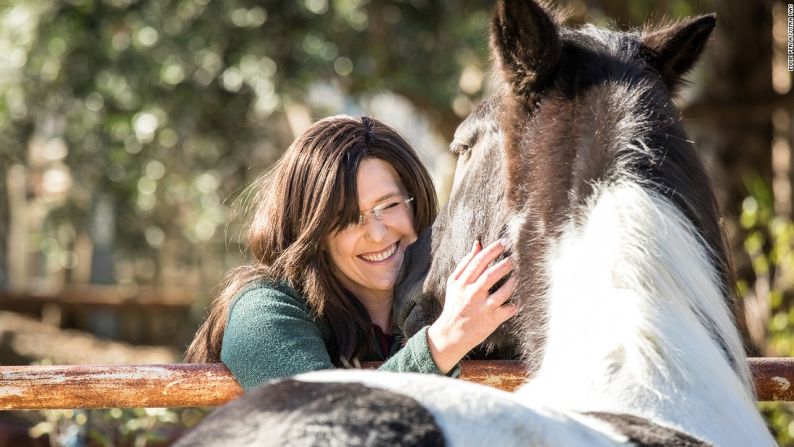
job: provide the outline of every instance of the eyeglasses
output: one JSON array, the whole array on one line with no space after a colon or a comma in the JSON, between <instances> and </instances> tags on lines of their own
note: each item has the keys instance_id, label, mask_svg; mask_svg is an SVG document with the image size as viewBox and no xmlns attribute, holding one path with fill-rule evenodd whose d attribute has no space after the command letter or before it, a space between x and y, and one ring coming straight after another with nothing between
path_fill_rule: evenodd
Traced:
<instances>
[{"instance_id":1,"label":"eyeglasses","mask_svg":"<svg viewBox=\"0 0 794 447\"><path fill-rule=\"evenodd\" d=\"M414 199L414 197L410 197L406 199L396 199L387 201L372 208L371 210L362 212L359 217L357 224L362 227L365 224L367 215L372 214L377 221L391 220L404 214L410 204Z\"/></svg>"}]
</instances>

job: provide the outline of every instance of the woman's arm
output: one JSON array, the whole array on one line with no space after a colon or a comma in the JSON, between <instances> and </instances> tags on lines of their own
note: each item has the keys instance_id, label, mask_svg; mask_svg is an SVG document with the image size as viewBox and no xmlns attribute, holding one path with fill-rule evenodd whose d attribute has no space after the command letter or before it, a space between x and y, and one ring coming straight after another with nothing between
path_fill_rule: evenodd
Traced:
<instances>
[{"instance_id":1,"label":"woman's arm","mask_svg":"<svg viewBox=\"0 0 794 447\"><path fill-rule=\"evenodd\" d=\"M317 370L334 368L329 356L320 327L311 317L301 299L293 295L294 291L263 285L246 290L232 305L221 348L221 359L245 390L249 390L269 380ZM431 355L426 334L426 327L408 340L403 348L381 365L380 370L398 372L441 373Z\"/></svg>"},{"instance_id":2,"label":"woman's arm","mask_svg":"<svg viewBox=\"0 0 794 447\"><path fill-rule=\"evenodd\" d=\"M229 318L224 334L221 351L221 358L243 388L249 390L268 380L321 369L333 368L321 331L317 324L310 316L300 299L278 288L263 285L246 290L236 300L230 310Z\"/></svg>"}]
</instances>

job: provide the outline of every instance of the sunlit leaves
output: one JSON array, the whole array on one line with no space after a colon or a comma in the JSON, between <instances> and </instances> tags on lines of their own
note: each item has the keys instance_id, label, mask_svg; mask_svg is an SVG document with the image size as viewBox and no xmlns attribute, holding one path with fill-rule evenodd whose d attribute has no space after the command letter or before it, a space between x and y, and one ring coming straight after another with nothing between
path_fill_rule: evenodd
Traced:
<instances>
[{"instance_id":1,"label":"sunlit leaves","mask_svg":"<svg viewBox=\"0 0 794 447\"><path fill-rule=\"evenodd\" d=\"M776 356L794 356L794 311L792 291L794 284L794 222L788 217L776 215L771 189L760 177L755 176L744 181L750 194L742 203L740 223L746 232L743 247L751 262L754 286L746 279L739 280L738 288L742 297L757 291L767 291L768 296L760 299L768 299L768 305L771 315L768 323L765 355ZM765 403L760 406L776 433L777 439L782 445L789 445L794 439L794 419L790 404L776 403Z\"/></svg>"}]
</instances>

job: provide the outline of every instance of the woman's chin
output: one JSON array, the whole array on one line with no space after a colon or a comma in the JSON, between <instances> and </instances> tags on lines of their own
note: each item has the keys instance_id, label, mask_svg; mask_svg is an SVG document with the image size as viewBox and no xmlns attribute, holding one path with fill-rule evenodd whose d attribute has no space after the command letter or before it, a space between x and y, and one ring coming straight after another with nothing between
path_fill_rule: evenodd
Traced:
<instances>
[{"instance_id":1,"label":"woman's chin","mask_svg":"<svg viewBox=\"0 0 794 447\"><path fill-rule=\"evenodd\" d=\"M383 291L388 290L393 290L399 272L402 259L402 255L400 255L398 259L388 265L383 265L367 269L369 271L363 275L368 279L368 281L370 288Z\"/></svg>"},{"instance_id":2,"label":"woman's chin","mask_svg":"<svg viewBox=\"0 0 794 447\"><path fill-rule=\"evenodd\" d=\"M376 290L382 292L386 292L393 293L394 285L394 278L383 278L376 281L370 281L369 288L372 290Z\"/></svg>"}]
</instances>

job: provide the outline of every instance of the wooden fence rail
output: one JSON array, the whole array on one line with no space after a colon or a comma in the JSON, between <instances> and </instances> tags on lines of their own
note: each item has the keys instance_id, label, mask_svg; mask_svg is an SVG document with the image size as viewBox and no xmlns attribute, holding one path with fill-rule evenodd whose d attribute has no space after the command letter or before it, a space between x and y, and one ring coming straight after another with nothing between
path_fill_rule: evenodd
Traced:
<instances>
[{"instance_id":1,"label":"wooden fence rail","mask_svg":"<svg viewBox=\"0 0 794 447\"><path fill-rule=\"evenodd\" d=\"M211 406L220 405L242 394L242 390L223 364L164 364L160 365L132 365L120 366L98 365L64 366L0 366L0 409L27 409L176 407ZM794 390L790 385L794 380L794 358L754 358L749 361L760 401L794 401ZM461 378L510 391L519 386L525 373L517 361L465 361L462 365ZM379 363L367 363L363 367L376 367Z\"/></svg>"}]
</instances>

